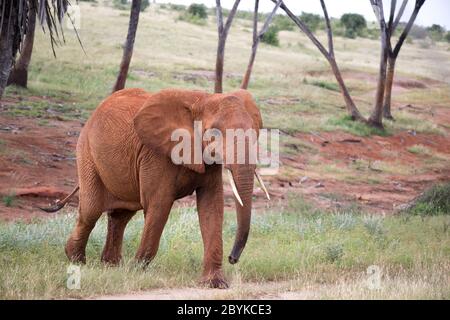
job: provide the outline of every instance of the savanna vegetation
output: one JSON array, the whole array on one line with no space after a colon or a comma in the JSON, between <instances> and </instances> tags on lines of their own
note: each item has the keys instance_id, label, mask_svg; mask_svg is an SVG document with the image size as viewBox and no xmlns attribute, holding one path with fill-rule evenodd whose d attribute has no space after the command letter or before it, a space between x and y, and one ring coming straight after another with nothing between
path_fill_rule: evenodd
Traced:
<instances>
[{"instance_id":1,"label":"savanna vegetation","mask_svg":"<svg viewBox=\"0 0 450 320\"><path fill-rule=\"evenodd\" d=\"M394 216L367 215L352 208L334 212L324 212L308 205L296 196L284 205L270 208L254 216L251 235L246 251L238 265L225 265L226 276L232 280L232 288L226 291L206 289L203 298L263 298L274 297L347 299L448 299L450 295L449 274L450 220L448 215L420 216L405 214ZM202 261L202 245L195 208L181 207L172 212L165 230L157 257L145 270L134 262L134 254L140 240L143 221L142 215L136 216L127 227L124 244L124 263L119 267L105 267L99 260L106 234L106 218L99 221L92 234L87 248L87 264L81 267L81 290L69 290L66 286L68 265L63 247L75 218L74 212L66 211L61 215L30 223L17 222L0 225L0 299L86 298L102 295L126 293L161 288L198 287L198 274ZM224 229L225 250L230 249L235 231L234 214L230 212L226 214Z\"/></svg>"},{"instance_id":2,"label":"savanna vegetation","mask_svg":"<svg viewBox=\"0 0 450 320\"><path fill-rule=\"evenodd\" d=\"M223 82L220 88L215 81L219 31L214 10L200 6L187 7L173 4L152 5L139 12L132 58L128 63L123 85L154 91L169 87L231 91L242 86L255 42L259 52L253 57L252 78L247 83L261 110L265 127L281 130L281 167L278 176L269 180L269 189L275 196L272 204L260 206L253 216L251 235L240 264L223 266L233 288L226 291L208 291L206 298L365 298L450 299L450 254L449 185L440 183L430 188L438 179L449 181L450 148L446 145L449 135L450 75L448 34L441 26L413 26L398 58L392 94L392 114L395 120L385 119L383 128L372 127L363 122L354 122L346 111L346 103L328 62L296 24L278 9L272 20L268 14L256 12L256 29L254 12L232 11L233 20L228 31L222 64ZM62 249L74 222L76 210L68 207L60 215L28 221L0 222L0 298L82 298L166 288L196 287L202 258L202 245L195 208L183 205L172 211L157 258L145 270L133 260L142 230L143 220L140 213L130 222L125 235L123 264L116 268L103 266L99 259L106 234L106 218L99 221L88 243L87 265L82 266L81 291L66 288L68 262ZM84 122L101 100L110 94L117 79L121 59L127 58L123 42L131 22L129 1L81 1L81 27L78 31L85 53L78 42L77 34L64 24L65 44L55 48L55 59L47 35L37 28L27 75L27 89L12 84L6 88L0 109L2 118L1 129L11 122L30 119L49 132L60 123ZM341 19L329 18L334 38L333 53L349 93L365 118L371 113L377 88L380 59L380 25L349 14ZM32 152L19 150L15 141L0 136L0 158L7 163L19 163L30 170L36 165ZM327 24L322 15L295 13L321 43L328 44ZM225 253L231 248L235 227L235 215L227 211L224 229ZM12 191L1 193L1 209L18 209L24 201ZM400 23L391 38L397 40L404 26ZM223 31L231 11L223 9ZM337 149L343 144L351 144L357 151ZM369 197L378 193L387 200L380 205L381 199ZM380 272L373 279L373 267ZM268 20L267 31L260 34ZM400 194L398 198L389 199L392 194ZM402 201L407 205L397 210Z\"/></svg>"}]
</instances>

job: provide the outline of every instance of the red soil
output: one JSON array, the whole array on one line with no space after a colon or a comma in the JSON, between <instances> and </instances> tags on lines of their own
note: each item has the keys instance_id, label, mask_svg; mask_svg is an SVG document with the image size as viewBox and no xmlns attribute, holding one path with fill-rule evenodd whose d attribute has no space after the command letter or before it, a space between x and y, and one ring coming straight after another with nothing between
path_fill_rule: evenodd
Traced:
<instances>
[{"instance_id":1,"label":"red soil","mask_svg":"<svg viewBox=\"0 0 450 320\"><path fill-rule=\"evenodd\" d=\"M301 151L295 156L282 155L282 165L297 169L301 174L297 177L274 176L265 178L275 205L286 198L288 193L299 193L322 207L344 207L352 203L356 203L368 210L380 213L388 213L393 211L394 207L410 200L430 185L438 181L450 181L450 167L424 170L424 157L411 153L407 149L414 145L421 144L434 151L450 157L450 137L442 135L424 134L412 132L403 132L389 137L356 137L349 134L337 132L322 132L318 134L299 134L295 136L320 151L316 154ZM36 208L68 195L77 183L75 160L75 148L78 134L82 127L81 121L63 121L52 119L40 126L38 119L16 118L0 114L0 199L0 220L23 219L28 220L34 217L49 216ZM350 183L333 179L303 178L315 170L309 164L313 157L316 162L335 163L344 166L358 159L362 159L368 162L379 161L417 167L419 173L415 175L380 175L381 182L376 184L357 182ZM450 110L446 108L436 108L429 116L449 133ZM255 188L255 208L262 208L268 205L261 190ZM225 192L227 208L234 207L232 197L227 185ZM182 203L195 204L195 195L182 200ZM13 195L12 206L6 206L8 195ZM361 177L360 181L364 181L364 172L354 172ZM10 99L2 102L8 104L17 102ZM75 197L70 206L76 206L77 198Z\"/></svg>"}]
</instances>

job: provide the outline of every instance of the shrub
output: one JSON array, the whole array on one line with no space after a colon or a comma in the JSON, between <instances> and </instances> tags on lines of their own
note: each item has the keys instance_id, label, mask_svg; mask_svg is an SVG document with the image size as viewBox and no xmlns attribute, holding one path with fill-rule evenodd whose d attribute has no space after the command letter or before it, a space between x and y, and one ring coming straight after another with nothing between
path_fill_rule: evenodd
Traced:
<instances>
[{"instance_id":1,"label":"shrub","mask_svg":"<svg viewBox=\"0 0 450 320\"><path fill-rule=\"evenodd\" d=\"M325 246L325 254L326 260L331 262L333 263L341 259L344 254L344 250L342 244L336 243L332 243Z\"/></svg>"},{"instance_id":2,"label":"shrub","mask_svg":"<svg viewBox=\"0 0 450 320\"><path fill-rule=\"evenodd\" d=\"M444 37L445 33L445 29L441 26L437 24L433 24L432 26L427 28L427 31L431 38L435 41L442 41Z\"/></svg>"},{"instance_id":3,"label":"shrub","mask_svg":"<svg viewBox=\"0 0 450 320\"><path fill-rule=\"evenodd\" d=\"M130 9L130 5L127 0L113 0L113 7L120 10L128 10Z\"/></svg>"},{"instance_id":4,"label":"shrub","mask_svg":"<svg viewBox=\"0 0 450 320\"><path fill-rule=\"evenodd\" d=\"M319 27L322 21L322 19L320 15L309 13L302 12L302 13L299 18L300 18L300 20L304 22L312 32L316 31Z\"/></svg>"},{"instance_id":5,"label":"shrub","mask_svg":"<svg viewBox=\"0 0 450 320\"><path fill-rule=\"evenodd\" d=\"M206 5L200 4L191 4L187 10L181 14L178 18L178 20L184 21L195 24L200 25L205 25L207 21L207 15L208 17Z\"/></svg>"},{"instance_id":6,"label":"shrub","mask_svg":"<svg viewBox=\"0 0 450 320\"><path fill-rule=\"evenodd\" d=\"M428 35L428 33L426 29L422 27L417 25L413 25L411 29L409 35L410 33L411 38L416 39L425 39Z\"/></svg>"},{"instance_id":7,"label":"shrub","mask_svg":"<svg viewBox=\"0 0 450 320\"><path fill-rule=\"evenodd\" d=\"M15 200L15 196L12 194L8 195L6 195L2 197L2 201L6 207L12 207Z\"/></svg>"},{"instance_id":8,"label":"shrub","mask_svg":"<svg viewBox=\"0 0 450 320\"><path fill-rule=\"evenodd\" d=\"M341 18L340 20L342 24L345 28L345 36L350 38L354 38L358 35L362 35L364 31L367 27L367 24L365 19L363 15L358 14L354 14L350 13L351 14L344 14Z\"/></svg>"},{"instance_id":9,"label":"shrub","mask_svg":"<svg viewBox=\"0 0 450 320\"><path fill-rule=\"evenodd\" d=\"M280 31L284 30L288 31L292 31L294 29L295 25L293 21L288 17L284 15L278 14L273 18L272 25L274 26Z\"/></svg>"},{"instance_id":10,"label":"shrub","mask_svg":"<svg viewBox=\"0 0 450 320\"><path fill-rule=\"evenodd\" d=\"M144 12L146 8L150 6L150 1L148 0L142 0L141 5L140 11L143 12Z\"/></svg>"},{"instance_id":11,"label":"shrub","mask_svg":"<svg viewBox=\"0 0 450 320\"><path fill-rule=\"evenodd\" d=\"M195 16L201 19L205 19L208 17L207 10L206 6L203 4L198 4L194 3L189 6L187 11L190 15Z\"/></svg>"},{"instance_id":12,"label":"shrub","mask_svg":"<svg viewBox=\"0 0 450 320\"><path fill-rule=\"evenodd\" d=\"M131 2L130 2L127 0L113 0L113 7L120 10L130 10L131 6ZM145 11L146 8L150 6L150 1L148 0L142 0L141 2L141 6L140 10L141 12Z\"/></svg>"},{"instance_id":13,"label":"shrub","mask_svg":"<svg viewBox=\"0 0 450 320\"><path fill-rule=\"evenodd\" d=\"M184 11L186 10L186 6L185 5L173 4L170 3L169 6L170 9L176 11Z\"/></svg>"},{"instance_id":14,"label":"shrub","mask_svg":"<svg viewBox=\"0 0 450 320\"><path fill-rule=\"evenodd\" d=\"M279 31L275 26L271 25L261 39L262 42L273 46L279 46L279 42L278 33Z\"/></svg>"},{"instance_id":15,"label":"shrub","mask_svg":"<svg viewBox=\"0 0 450 320\"><path fill-rule=\"evenodd\" d=\"M450 214L450 182L445 184L439 184L435 185L428 189L415 200L413 205L408 210L409 213L420 215L429 215Z\"/></svg>"},{"instance_id":16,"label":"shrub","mask_svg":"<svg viewBox=\"0 0 450 320\"><path fill-rule=\"evenodd\" d=\"M447 33L445 37L446 41L450 43L450 31L448 32Z\"/></svg>"}]
</instances>

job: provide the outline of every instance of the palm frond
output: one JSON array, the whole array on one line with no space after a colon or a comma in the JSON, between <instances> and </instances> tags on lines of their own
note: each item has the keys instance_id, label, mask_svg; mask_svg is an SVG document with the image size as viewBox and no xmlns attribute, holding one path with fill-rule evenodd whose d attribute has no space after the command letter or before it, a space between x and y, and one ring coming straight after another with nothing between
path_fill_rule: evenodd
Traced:
<instances>
[{"instance_id":1,"label":"palm frond","mask_svg":"<svg viewBox=\"0 0 450 320\"><path fill-rule=\"evenodd\" d=\"M59 45L64 39L64 35L62 25L63 20L68 8L69 0L0 0L0 36L5 33L13 38L13 56L15 56L20 49L28 28L28 13L31 7L37 8L37 16L44 32L48 32L53 52L55 56L55 47ZM81 42L77 34L78 39Z\"/></svg>"}]
</instances>

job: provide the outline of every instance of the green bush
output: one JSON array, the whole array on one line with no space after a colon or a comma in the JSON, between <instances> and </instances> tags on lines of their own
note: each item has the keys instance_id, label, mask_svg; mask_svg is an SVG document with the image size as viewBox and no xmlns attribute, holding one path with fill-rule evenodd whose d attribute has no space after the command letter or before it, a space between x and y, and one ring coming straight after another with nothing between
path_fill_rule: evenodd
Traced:
<instances>
[{"instance_id":1,"label":"green bush","mask_svg":"<svg viewBox=\"0 0 450 320\"><path fill-rule=\"evenodd\" d=\"M444 27L441 26L437 24L433 24L432 26L427 28L427 31L431 38L435 41L441 41L444 39L445 31Z\"/></svg>"},{"instance_id":2,"label":"green bush","mask_svg":"<svg viewBox=\"0 0 450 320\"><path fill-rule=\"evenodd\" d=\"M295 26L294 22L288 17L284 15L278 14L273 18L272 25L276 27L279 31L286 30L286 31L290 31L294 30Z\"/></svg>"},{"instance_id":3,"label":"green bush","mask_svg":"<svg viewBox=\"0 0 450 320\"><path fill-rule=\"evenodd\" d=\"M431 215L450 214L450 182L445 184L438 184L433 186L427 190L421 195L416 199L414 205L410 208L408 210L410 213L420 215Z\"/></svg>"},{"instance_id":4,"label":"green bush","mask_svg":"<svg viewBox=\"0 0 450 320\"><path fill-rule=\"evenodd\" d=\"M427 30L423 27L417 25L413 25L410 31L409 35L414 39L425 39L428 35L428 34Z\"/></svg>"},{"instance_id":5,"label":"green bush","mask_svg":"<svg viewBox=\"0 0 450 320\"><path fill-rule=\"evenodd\" d=\"M2 197L2 201L5 206L8 207L12 207L15 201L15 196L12 194L8 195L6 195Z\"/></svg>"},{"instance_id":6,"label":"green bush","mask_svg":"<svg viewBox=\"0 0 450 320\"><path fill-rule=\"evenodd\" d=\"M192 4L188 7L189 8L179 15L178 20L187 22L199 25L204 25L207 23L207 19L208 15L207 12L207 8L205 5L201 4Z\"/></svg>"},{"instance_id":7,"label":"green bush","mask_svg":"<svg viewBox=\"0 0 450 320\"><path fill-rule=\"evenodd\" d=\"M362 36L362 35L367 27L367 24L365 19L363 15L350 13L348 14L344 14L341 18L340 20L342 24L345 28L345 32L344 35L349 38L356 38L356 36Z\"/></svg>"},{"instance_id":8,"label":"green bush","mask_svg":"<svg viewBox=\"0 0 450 320\"><path fill-rule=\"evenodd\" d=\"M207 7L203 4L199 4L193 3L188 7L187 12L191 15L199 18L200 19L206 19L208 16L207 11Z\"/></svg>"},{"instance_id":9,"label":"green bush","mask_svg":"<svg viewBox=\"0 0 450 320\"><path fill-rule=\"evenodd\" d=\"M129 2L126 0L113 0L113 7L120 10L130 10L131 8L131 2ZM141 12L145 11L146 8L150 6L150 1L148 0L142 0L141 2L141 6L140 10ZM88 1L90 0L86 0L84 1Z\"/></svg>"},{"instance_id":10,"label":"green bush","mask_svg":"<svg viewBox=\"0 0 450 320\"><path fill-rule=\"evenodd\" d=\"M121 10L129 10L130 8L130 4L126 1L128 0L113 0L113 2L112 3L114 8Z\"/></svg>"},{"instance_id":11,"label":"green bush","mask_svg":"<svg viewBox=\"0 0 450 320\"><path fill-rule=\"evenodd\" d=\"M278 33L279 31L275 26L271 25L261 39L262 42L273 46L279 46L279 42Z\"/></svg>"},{"instance_id":12,"label":"green bush","mask_svg":"<svg viewBox=\"0 0 450 320\"><path fill-rule=\"evenodd\" d=\"M316 31L319 27L322 21L322 19L320 15L309 13L302 12L302 13L299 18L300 18L300 20L304 22L312 32Z\"/></svg>"},{"instance_id":13,"label":"green bush","mask_svg":"<svg viewBox=\"0 0 450 320\"><path fill-rule=\"evenodd\" d=\"M450 31L448 32L447 33L445 37L446 41L450 43Z\"/></svg>"},{"instance_id":14,"label":"green bush","mask_svg":"<svg viewBox=\"0 0 450 320\"><path fill-rule=\"evenodd\" d=\"M169 6L170 10L179 11L184 11L186 10L186 6L185 5L173 4L169 3Z\"/></svg>"},{"instance_id":15,"label":"green bush","mask_svg":"<svg viewBox=\"0 0 450 320\"><path fill-rule=\"evenodd\" d=\"M143 12L144 12L146 8L150 6L150 1L148 0L142 0L141 5L140 11Z\"/></svg>"}]
</instances>

